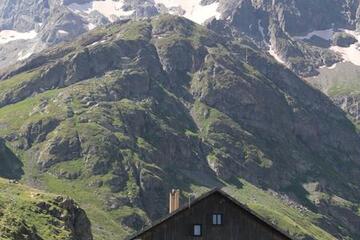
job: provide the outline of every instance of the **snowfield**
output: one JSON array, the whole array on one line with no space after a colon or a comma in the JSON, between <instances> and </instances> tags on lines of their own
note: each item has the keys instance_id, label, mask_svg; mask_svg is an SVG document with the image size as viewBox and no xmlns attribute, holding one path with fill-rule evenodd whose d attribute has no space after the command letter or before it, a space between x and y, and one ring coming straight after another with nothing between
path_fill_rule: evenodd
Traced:
<instances>
[{"instance_id":1,"label":"snowfield","mask_svg":"<svg viewBox=\"0 0 360 240\"><path fill-rule=\"evenodd\" d=\"M8 43L12 41L19 40L27 40L36 38L37 34L35 30L28 32L19 32L12 30L0 30L0 44L4 44Z\"/></svg>"},{"instance_id":2,"label":"snowfield","mask_svg":"<svg viewBox=\"0 0 360 240\"><path fill-rule=\"evenodd\" d=\"M171 8L179 7L185 11L185 13L183 16L199 24L203 23L210 18L214 17L218 19L219 19L221 14L217 11L218 7L219 7L219 3L215 3L208 5L204 6L200 4L202 0L155 0L156 5L157 4L162 4L171 11Z\"/></svg>"},{"instance_id":3,"label":"snowfield","mask_svg":"<svg viewBox=\"0 0 360 240\"><path fill-rule=\"evenodd\" d=\"M203 6L200 4L202 0L154 0L155 5L162 5L166 7L171 14L176 14L179 12L174 10L176 8L181 8L185 12L182 16L187 18L197 23L202 24L208 19L212 17L220 18L221 14L217 11L219 4L215 3L209 5ZM122 17L128 17L134 13L134 11L124 11L123 8L125 0L114 1L112 0L106 0L104 1L95 1L88 3L80 4L74 3L69 5L68 8L75 13L84 16L84 17L94 11L98 11L99 12L113 22L115 19L111 16Z\"/></svg>"},{"instance_id":4,"label":"snowfield","mask_svg":"<svg viewBox=\"0 0 360 240\"><path fill-rule=\"evenodd\" d=\"M127 17L133 14L134 11L125 11L123 10L124 0L116 1L110 0L107 0L103 1L95 1L88 3L80 4L74 3L69 5L68 8L75 13L81 15L87 15L94 11L98 11L99 12L111 21L113 22L115 19L111 16L122 17Z\"/></svg>"},{"instance_id":5,"label":"snowfield","mask_svg":"<svg viewBox=\"0 0 360 240\"><path fill-rule=\"evenodd\" d=\"M304 36L296 36L292 37L296 40L299 40L310 39L314 36L317 36L325 40L331 40L333 35L335 33L333 29L329 29L325 30L319 30L311 32Z\"/></svg>"},{"instance_id":6,"label":"snowfield","mask_svg":"<svg viewBox=\"0 0 360 240\"><path fill-rule=\"evenodd\" d=\"M276 60L280 63L284 65L286 65L286 62L283 60L282 59L276 52L274 48L270 45L269 47L271 48L269 49L268 53L276 59L274 60Z\"/></svg>"}]
</instances>

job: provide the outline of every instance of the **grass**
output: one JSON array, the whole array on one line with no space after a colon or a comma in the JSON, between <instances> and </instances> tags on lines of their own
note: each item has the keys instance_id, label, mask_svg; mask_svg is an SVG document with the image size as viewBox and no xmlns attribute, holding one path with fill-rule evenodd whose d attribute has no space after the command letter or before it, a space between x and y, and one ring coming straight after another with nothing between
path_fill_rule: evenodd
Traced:
<instances>
[{"instance_id":1,"label":"grass","mask_svg":"<svg viewBox=\"0 0 360 240\"><path fill-rule=\"evenodd\" d=\"M335 240L337 239L319 227L317 225L323 216L307 210L298 208L267 191L265 191L255 186L243 179L236 179L236 183L228 182L223 182L224 185L223 190L255 212L257 214L277 226L282 230L287 232L299 239L302 239L308 237L319 240ZM206 192L210 189L201 184L197 184L192 181L190 188L182 192L184 199L188 199L190 196L197 197Z\"/></svg>"},{"instance_id":2,"label":"grass","mask_svg":"<svg viewBox=\"0 0 360 240\"><path fill-rule=\"evenodd\" d=\"M111 174L97 176L93 176L87 169L87 165L84 159L77 159L70 161L60 163L55 165L46 173L39 172L35 163L31 160L31 156L26 153L20 151L16 154L21 157L25 165L24 168L26 173L23 177L23 181L30 183L35 182L40 183L45 190L51 193L69 196L79 202L86 211L92 222L92 227L95 240L123 238L131 233L132 230L121 225L121 219L126 216L131 215L135 213L146 218L145 213L140 209L123 206L118 209L109 211L105 207L106 198L110 196L128 196L134 199L139 193L139 188L135 181L134 177L130 177L123 192L114 194L110 192L109 188L105 185L99 188L91 186L91 183L98 180L104 182L112 178ZM7 126L0 130L1 136L14 132L16 132L28 123L35 122L44 118L55 117L61 118L62 121L58 127L47 136L48 139L60 136L66 138L73 135L77 132L85 139L83 147L103 144L105 148L108 144L106 137L110 132L99 124L105 117L109 117L120 129L124 124L120 118L113 118L112 112L105 112L100 108L85 108L83 104L78 101L82 94L95 91L96 87L91 80L88 85L79 84L63 89L54 90L39 94L15 104L0 108L0 124ZM130 113L134 111L144 111L142 105L129 100L123 100L109 105L116 113L120 110L124 113ZM62 172L82 172L81 176L75 180L64 180L55 176ZM137 143L140 148L151 149L151 145L143 138L138 138ZM65 91L71 96L72 102L65 104L59 104L62 98L61 96ZM78 115L84 115L85 113L91 118L93 122L85 123L80 123ZM74 112L78 112L75 116L67 119L65 115L68 107L74 108ZM45 234L44 239L53 240L45 235L48 233L46 229L39 229ZM130 140L123 134L117 131L116 136L120 136L125 139ZM39 106L46 102L46 109L39 109ZM59 239L66 239L66 236L59 234ZM131 162L136 154L131 151ZM41 218L38 222L45 226L47 225L45 221L41 222ZM18 216L18 211L13 213Z\"/></svg>"},{"instance_id":3,"label":"grass","mask_svg":"<svg viewBox=\"0 0 360 240\"><path fill-rule=\"evenodd\" d=\"M73 180L68 180L60 179L50 174L46 174L41 177L43 182L49 192L52 192L66 196L69 196L77 201L86 212L91 221L93 234L95 240L121 239L130 234L130 230L127 230L123 227L121 227L119 220L122 216L130 214L138 210L134 209L127 209L123 212L121 209L114 212L109 212L104 209L104 198L108 193L107 189L104 187L96 189L89 187L89 182L83 179ZM93 181L98 177L94 177L88 180Z\"/></svg>"},{"instance_id":4,"label":"grass","mask_svg":"<svg viewBox=\"0 0 360 240\"><path fill-rule=\"evenodd\" d=\"M350 63L338 63L335 69L330 69L324 68L319 70L320 74L318 76L308 79L309 82L323 91L331 97L335 97L345 95L360 95L360 67L354 65Z\"/></svg>"},{"instance_id":5,"label":"grass","mask_svg":"<svg viewBox=\"0 0 360 240\"><path fill-rule=\"evenodd\" d=\"M51 206L50 209L56 210L61 212L65 211L52 203L52 201L55 197L55 195L45 193L19 184L14 184L8 183L8 181L4 179L0 179L0 187L1 191L0 200L0 239L15 239L11 237L16 236L24 231L24 228L28 228L28 231L36 232L42 239L55 240L67 239L70 238L70 231L64 228L64 222L52 215L48 212L40 211L36 205L42 202L45 202Z\"/></svg>"},{"instance_id":6,"label":"grass","mask_svg":"<svg viewBox=\"0 0 360 240\"><path fill-rule=\"evenodd\" d=\"M242 203L248 206L258 214L295 236L301 238L309 236L319 240L334 240L336 239L316 225L322 216L306 210L300 210L288 205L278 197L258 188L244 180L240 179L242 185L240 186L229 183L225 183L226 186L224 190L230 194ZM106 189L102 188L95 190L88 186L87 181L81 180L76 180L70 181L58 179L49 173L42 176L43 183L46 183L48 191L62 194L73 198L80 203L85 210L92 221L92 227L95 240L115 239L116 238L121 239L130 234L131 230L119 226L119 219L134 214L145 216L145 213L139 209L124 206L118 209L111 211L104 210L103 196L107 195ZM17 219L23 219L36 228L39 235L46 239L52 240L65 239L69 233L60 228L58 236L53 234L53 226L49 226L48 222L53 221L51 217L42 214L38 215L34 214L34 203L41 201L49 201L56 195L46 194L40 191L19 185L10 185L4 180L0 179L0 187L2 190L0 197L0 213L4 215L0 220L0 226L6 226L12 228L17 226L10 226L5 222L7 218L16 216ZM183 192L185 198L191 194L198 196L209 189L201 185L192 184L187 192Z\"/></svg>"},{"instance_id":7,"label":"grass","mask_svg":"<svg viewBox=\"0 0 360 240\"><path fill-rule=\"evenodd\" d=\"M202 26L198 25L194 25L191 21L180 17L176 17L169 15L161 15L161 16L153 18L151 22L155 32L160 32L166 35L161 38L157 39L156 45L161 46L166 46L171 45L181 40L185 40L190 42L195 48L203 44L208 45L213 45L218 37L216 34Z\"/></svg>"},{"instance_id":8,"label":"grass","mask_svg":"<svg viewBox=\"0 0 360 240\"><path fill-rule=\"evenodd\" d=\"M34 70L33 70L15 75L15 76L0 82L0 96L3 95L10 90L14 90L19 87L25 82L30 81L40 76L41 72L40 70L36 69Z\"/></svg>"},{"instance_id":9,"label":"grass","mask_svg":"<svg viewBox=\"0 0 360 240\"><path fill-rule=\"evenodd\" d=\"M131 230L121 225L121 218L135 213L146 218L145 213L136 208L122 207L120 209L109 211L104 208L106 197L111 194L106 186L100 188L89 186L94 181L99 180L105 182L111 177L110 175L96 176L92 176L86 169L86 165L83 158L57 164L46 173L39 172L35 163L32 162L31 157L21 151L16 153L24 161L26 173L23 177L24 181L41 183L44 189L51 193L69 196L79 202L86 211L92 222L92 227L95 240L123 238L131 233ZM85 90L80 84L70 88L49 91L8 106L0 108L0 123L7 128L1 128L0 135L5 135L19 130L26 124L50 117L56 117L64 119L67 107L71 107L81 115L85 113L90 113L89 117L94 121L100 121L104 114L98 107L91 110L83 108L77 97L71 98L75 100L68 104L58 104L61 100L60 93L66 91L72 95L81 93L87 89L94 91L95 86L86 87ZM48 139L58 136L66 137L72 135L77 131L87 140L87 144L94 145L107 144L104 134L104 128L96 122L86 123L79 123L77 114L75 117L62 121L58 128L48 135ZM115 109L120 109L126 111L142 110L142 107L131 101L124 100L112 105ZM138 193L139 189L134 179L130 178L124 193L119 193L118 196L123 194L135 197ZM69 172L78 172L85 173L78 179L70 181L55 176L64 171ZM52 221L45 218L30 222L39 222L39 233L44 233L44 239L56 239L47 236L52 229L40 229L43 226L47 226L46 221ZM149 144L144 139L140 138L137 140L140 147L149 148ZM47 102L45 111L38 109L42 102ZM120 127L124 124L117 118L113 123ZM59 234L57 239L66 239L67 237L63 234ZM22 216L12 209L14 215ZM122 135L119 131L116 135ZM26 214L33 215L33 213L27 213ZM5 225L1 223L0 226Z\"/></svg>"},{"instance_id":10,"label":"grass","mask_svg":"<svg viewBox=\"0 0 360 240\"><path fill-rule=\"evenodd\" d=\"M84 163L83 163L82 159L75 159L77 160L73 160L59 163L54 166L50 171L56 175L58 175L65 172L70 173L74 173L81 172L81 171L83 168Z\"/></svg>"},{"instance_id":11,"label":"grass","mask_svg":"<svg viewBox=\"0 0 360 240\"><path fill-rule=\"evenodd\" d=\"M35 96L14 104L8 105L4 107L0 108L0 125L7 126L0 129L0 135L6 135L13 132L17 132L24 125L28 123L35 122L41 119L52 117L62 118L64 114L65 110L63 106L53 101L59 92L58 90L52 90ZM40 106L41 103L47 103L46 108L42 109Z\"/></svg>"},{"instance_id":12,"label":"grass","mask_svg":"<svg viewBox=\"0 0 360 240\"><path fill-rule=\"evenodd\" d=\"M146 21L137 21L135 22L130 22L124 25L123 27L123 31L120 32L121 38L125 40L131 41L138 40L143 40L147 39L150 34L151 36L151 28L150 24Z\"/></svg>"},{"instance_id":13,"label":"grass","mask_svg":"<svg viewBox=\"0 0 360 240\"><path fill-rule=\"evenodd\" d=\"M288 232L293 236L301 238L309 236L319 240L333 240L337 239L319 227L317 225L323 216L314 213L308 210L301 209L292 207L279 198L265 191L258 188L244 180L240 179L242 185L240 188L232 184L228 184L225 190L237 199L242 203L245 204L261 216Z\"/></svg>"}]
</instances>

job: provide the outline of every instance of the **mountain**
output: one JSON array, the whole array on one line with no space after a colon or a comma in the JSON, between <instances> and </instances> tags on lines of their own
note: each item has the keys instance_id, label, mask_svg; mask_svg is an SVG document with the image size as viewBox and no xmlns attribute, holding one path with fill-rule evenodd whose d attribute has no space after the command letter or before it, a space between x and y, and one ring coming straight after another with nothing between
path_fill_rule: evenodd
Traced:
<instances>
[{"instance_id":1,"label":"mountain","mask_svg":"<svg viewBox=\"0 0 360 240\"><path fill-rule=\"evenodd\" d=\"M346 46L337 46L333 33L345 33L360 40L357 32L345 32L351 30L355 30L359 25L359 2L355 0L318 0L314 1L288 0L264 0L260 1L250 0L191 0L187 1L151 0L131 0L127 1L99 0L41 0L19 1L6 0L0 3L0 38L1 52L5 57L0 61L0 66L6 66L10 63L25 59L32 54L56 43L64 41L70 41L75 37L95 27L100 26L123 19L133 18L138 19L149 17L163 13L170 13L183 16L200 24L206 23L210 19L222 20L232 30L232 34L246 35L254 40L263 50L268 51L279 61L286 65L297 73L306 76L318 74L318 68L322 66L332 66L333 64L349 57Z\"/></svg>"},{"instance_id":2,"label":"mountain","mask_svg":"<svg viewBox=\"0 0 360 240\"><path fill-rule=\"evenodd\" d=\"M0 67L5 67L17 62L25 59L38 52L48 47L61 42L68 42L80 35L98 26L101 26L124 19L135 18L143 18L169 12L183 15L199 23L203 23L207 19L214 16L221 16L217 11L218 3L207 3L201 4L199 0L188 1L185 3L180 2L178 6L174 1L155 0L157 1L139 0L132 0L130 1L118 0L29 0L25 1L21 0L5 0L0 2L0 53L2 57L0 60Z\"/></svg>"},{"instance_id":3,"label":"mountain","mask_svg":"<svg viewBox=\"0 0 360 240\"><path fill-rule=\"evenodd\" d=\"M219 9L222 14L220 19L209 21L208 27L223 34L246 36L250 38L264 51L269 53L280 63L285 65L299 75L303 77L312 85L322 91L332 99L334 103L346 111L353 122L359 125L360 114L359 101L360 97L358 79L360 68L360 17L360 8L359 1L326 0L306 1L297 0L285 1L280 0L274 1L265 1L238 0L234 1L219 1Z\"/></svg>"},{"instance_id":4,"label":"mountain","mask_svg":"<svg viewBox=\"0 0 360 240\"><path fill-rule=\"evenodd\" d=\"M54 46L3 70L0 75L0 137L4 138L7 155L19 160L18 167L14 167L24 183L50 192L71 196L83 206L90 218L95 239L120 239L166 213L167 194L171 188L183 189L183 200L188 199L192 193L199 193L215 186L221 186L259 213L300 239L359 239L359 184L357 177L360 172L360 141L355 127L341 110L319 91L310 86L282 64L278 63L247 37L219 34L179 16L162 15L151 19L135 21L123 20L104 27L98 27L74 41Z\"/></svg>"},{"instance_id":5,"label":"mountain","mask_svg":"<svg viewBox=\"0 0 360 240\"><path fill-rule=\"evenodd\" d=\"M272 55L280 62L302 76L312 76L318 74L319 67L331 66L335 63L345 59L347 62L349 55L345 45L338 46L339 41L336 40L340 34L346 34L348 38L353 38L358 43L359 33L355 31L359 24L359 1L325 0L309 1L293 0L287 1L279 0L269 1L235 0L233 1L220 1L221 18L231 30L232 34L246 35L253 39L263 50L267 51ZM355 43L350 41L349 45Z\"/></svg>"},{"instance_id":6,"label":"mountain","mask_svg":"<svg viewBox=\"0 0 360 240\"><path fill-rule=\"evenodd\" d=\"M92 238L90 223L85 213L73 200L59 196L44 193L20 184L15 181L11 181L0 178L0 186L1 190L0 201L0 239L33 240L41 240L45 239L50 240L88 240Z\"/></svg>"}]
</instances>

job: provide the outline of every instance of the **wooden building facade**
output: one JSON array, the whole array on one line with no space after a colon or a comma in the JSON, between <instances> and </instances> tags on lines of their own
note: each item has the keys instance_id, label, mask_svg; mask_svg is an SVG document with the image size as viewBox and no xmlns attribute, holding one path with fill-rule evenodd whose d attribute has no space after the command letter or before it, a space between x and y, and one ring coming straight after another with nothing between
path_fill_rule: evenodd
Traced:
<instances>
[{"instance_id":1,"label":"wooden building facade","mask_svg":"<svg viewBox=\"0 0 360 240\"><path fill-rule=\"evenodd\" d=\"M291 240L292 238L280 230L275 226L260 217L251 210L234 199L220 189L214 189L191 202L185 206L174 211L164 218L150 226L133 236L128 240Z\"/></svg>"}]
</instances>

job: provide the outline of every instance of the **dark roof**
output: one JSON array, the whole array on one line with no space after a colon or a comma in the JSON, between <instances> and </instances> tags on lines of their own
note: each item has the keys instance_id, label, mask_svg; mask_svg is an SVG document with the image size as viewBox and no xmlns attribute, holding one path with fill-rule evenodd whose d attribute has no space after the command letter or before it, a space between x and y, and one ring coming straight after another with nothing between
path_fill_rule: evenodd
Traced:
<instances>
[{"instance_id":1,"label":"dark roof","mask_svg":"<svg viewBox=\"0 0 360 240\"><path fill-rule=\"evenodd\" d=\"M262 217L249 208L245 205L241 203L237 200L219 188L214 188L195 199L191 202L181 207L172 213L171 213L164 217L159 220L155 221L152 225L145 228L139 232L133 235L126 239L127 240L132 240L139 237L153 228L161 224L179 213L184 211L188 209L190 207L198 203L204 199L216 193L217 193L228 199L254 217L261 221L261 222L275 230L277 232L290 240L295 240L295 238L290 236L289 234L284 231L280 229L275 225Z\"/></svg>"}]
</instances>

